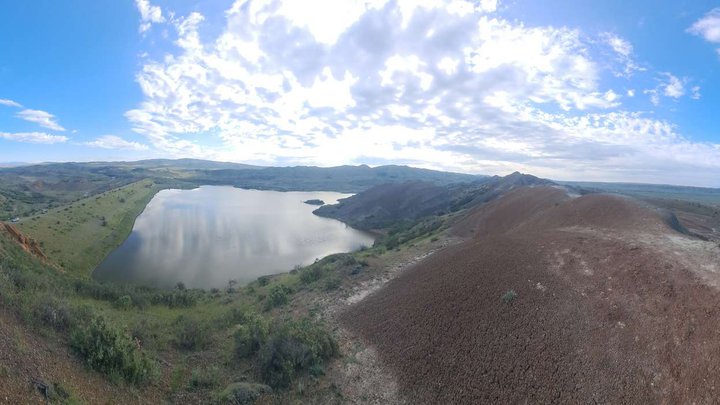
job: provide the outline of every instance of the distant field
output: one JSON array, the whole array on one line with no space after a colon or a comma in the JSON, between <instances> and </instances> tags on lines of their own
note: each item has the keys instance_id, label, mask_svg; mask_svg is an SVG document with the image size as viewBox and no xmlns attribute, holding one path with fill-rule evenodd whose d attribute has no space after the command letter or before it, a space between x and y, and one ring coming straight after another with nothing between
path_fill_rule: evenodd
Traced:
<instances>
[{"instance_id":1,"label":"distant field","mask_svg":"<svg viewBox=\"0 0 720 405\"><path fill-rule=\"evenodd\" d=\"M140 214L151 199L162 188L150 180L144 180L83 199L65 206L49 210L45 213L23 219L18 225L22 232L35 239L40 243L45 254L54 262L70 273L83 276L89 276L94 268L115 248L125 239L132 229L136 217Z\"/></svg>"}]
</instances>

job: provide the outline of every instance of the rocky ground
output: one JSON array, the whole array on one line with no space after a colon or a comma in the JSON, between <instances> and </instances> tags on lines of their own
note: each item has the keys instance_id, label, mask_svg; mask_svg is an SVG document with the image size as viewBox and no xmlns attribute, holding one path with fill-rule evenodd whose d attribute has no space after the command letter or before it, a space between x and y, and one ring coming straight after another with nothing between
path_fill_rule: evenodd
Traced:
<instances>
[{"instance_id":1,"label":"rocky ground","mask_svg":"<svg viewBox=\"0 0 720 405\"><path fill-rule=\"evenodd\" d=\"M347 331L365 340L397 383L397 397L413 403L516 403L520 402L713 403L720 385L720 294L716 287L720 249L717 244L681 234L670 227L661 213L629 199L599 194L573 198L560 188L523 188L471 211L453 230L466 241L441 250L388 280L387 285L340 312L337 318Z\"/></svg>"}]
</instances>

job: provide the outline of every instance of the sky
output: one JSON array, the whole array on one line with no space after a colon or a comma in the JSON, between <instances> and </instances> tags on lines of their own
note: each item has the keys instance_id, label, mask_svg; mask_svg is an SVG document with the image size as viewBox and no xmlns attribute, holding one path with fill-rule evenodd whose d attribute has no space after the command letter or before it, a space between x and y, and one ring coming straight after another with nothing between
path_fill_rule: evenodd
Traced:
<instances>
[{"instance_id":1,"label":"sky","mask_svg":"<svg viewBox=\"0 0 720 405\"><path fill-rule=\"evenodd\" d=\"M218 0L28 0L0 2L0 162L102 161L156 158L197 158L265 165L292 165L397 164L477 174L506 174L516 170L558 180L642 182L720 187L720 4L710 1L475 0L278 0L274 1Z\"/></svg>"}]
</instances>

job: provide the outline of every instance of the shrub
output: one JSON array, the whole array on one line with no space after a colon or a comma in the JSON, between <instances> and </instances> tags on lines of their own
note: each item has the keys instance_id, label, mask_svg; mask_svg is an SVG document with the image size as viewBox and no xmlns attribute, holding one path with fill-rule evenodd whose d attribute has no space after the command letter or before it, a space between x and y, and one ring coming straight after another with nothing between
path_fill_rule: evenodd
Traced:
<instances>
[{"instance_id":1,"label":"shrub","mask_svg":"<svg viewBox=\"0 0 720 405\"><path fill-rule=\"evenodd\" d=\"M341 279L338 277L332 277L325 280L324 289L327 291L331 291L336 289L340 287L341 283Z\"/></svg>"},{"instance_id":2,"label":"shrub","mask_svg":"<svg viewBox=\"0 0 720 405\"><path fill-rule=\"evenodd\" d=\"M138 344L125 334L107 323L103 317L96 316L84 327L77 328L71 335L71 346L85 361L88 366L113 378L119 377L133 384L139 384L146 381L154 376L157 370L156 365L140 348Z\"/></svg>"},{"instance_id":3,"label":"shrub","mask_svg":"<svg viewBox=\"0 0 720 405\"><path fill-rule=\"evenodd\" d=\"M213 389L219 385L220 377L219 369L216 367L211 367L203 369L193 369L191 375L189 383L189 387L191 390L208 389Z\"/></svg>"},{"instance_id":4,"label":"shrub","mask_svg":"<svg viewBox=\"0 0 720 405\"><path fill-rule=\"evenodd\" d=\"M312 265L305 268L300 271L299 274L300 281L304 284L309 284L314 282L318 280L322 277L323 270L323 266L317 265Z\"/></svg>"},{"instance_id":5,"label":"shrub","mask_svg":"<svg viewBox=\"0 0 720 405\"><path fill-rule=\"evenodd\" d=\"M397 248L400 244L399 239L397 235L391 235L385 242L385 247L389 250L391 250Z\"/></svg>"},{"instance_id":6,"label":"shrub","mask_svg":"<svg viewBox=\"0 0 720 405\"><path fill-rule=\"evenodd\" d=\"M295 376L302 371L321 368L324 361L338 354L338 347L331 335L326 331L322 325L306 318L300 321L290 322L276 327L268 341L262 347L259 354L259 360L260 376L264 382L274 388L284 388L289 386Z\"/></svg>"},{"instance_id":7,"label":"shrub","mask_svg":"<svg viewBox=\"0 0 720 405\"><path fill-rule=\"evenodd\" d=\"M501 298L504 303L508 304L515 300L517 296L517 294L514 290L510 290L503 294Z\"/></svg>"},{"instance_id":8,"label":"shrub","mask_svg":"<svg viewBox=\"0 0 720 405\"><path fill-rule=\"evenodd\" d=\"M64 331L69 327L71 320L70 312L67 306L56 299L51 297L46 297L35 306L35 317L40 320L43 324L52 328L58 331Z\"/></svg>"},{"instance_id":9,"label":"shrub","mask_svg":"<svg viewBox=\"0 0 720 405\"><path fill-rule=\"evenodd\" d=\"M261 317L253 313L247 313L245 316L244 324L240 326L234 335L235 343L235 355L239 358L246 358L256 353L265 342L268 336L268 326L265 320Z\"/></svg>"},{"instance_id":10,"label":"shrub","mask_svg":"<svg viewBox=\"0 0 720 405\"><path fill-rule=\"evenodd\" d=\"M120 309L129 309L132 307L133 303L132 299L129 295L125 295L120 297L115 301L115 306Z\"/></svg>"},{"instance_id":11,"label":"shrub","mask_svg":"<svg viewBox=\"0 0 720 405\"><path fill-rule=\"evenodd\" d=\"M180 349L187 350L195 350L205 347L208 342L207 338L209 326L197 320L181 315L175 321L176 332L175 337L175 343Z\"/></svg>"},{"instance_id":12,"label":"shrub","mask_svg":"<svg viewBox=\"0 0 720 405\"><path fill-rule=\"evenodd\" d=\"M289 287L281 284L277 284L270 289L269 294L267 298L266 305L266 310L267 310L284 305L288 303L288 295L292 292Z\"/></svg>"},{"instance_id":13,"label":"shrub","mask_svg":"<svg viewBox=\"0 0 720 405\"><path fill-rule=\"evenodd\" d=\"M252 404L264 394L268 394L272 392L272 389L266 385L246 382L232 383L224 389L220 394L218 398L218 402L223 403L227 403L235 405L241 405Z\"/></svg>"}]
</instances>

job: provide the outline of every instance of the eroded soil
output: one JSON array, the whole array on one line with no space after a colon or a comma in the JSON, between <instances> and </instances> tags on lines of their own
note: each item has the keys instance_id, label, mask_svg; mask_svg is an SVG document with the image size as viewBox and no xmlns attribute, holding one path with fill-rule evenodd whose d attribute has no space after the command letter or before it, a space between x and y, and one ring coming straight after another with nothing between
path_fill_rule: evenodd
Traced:
<instances>
[{"instance_id":1,"label":"eroded soil","mask_svg":"<svg viewBox=\"0 0 720 405\"><path fill-rule=\"evenodd\" d=\"M572 198L557 188L520 189L474 210L454 228L455 234L469 238L464 242L441 250L396 276L383 287L338 314L344 328L368 341L397 380L399 396L413 403L589 403L716 403L720 394L720 303L720 294L715 286L720 253L716 245L675 232L656 211L628 199L602 195ZM517 297L507 303L501 297L512 289Z\"/></svg>"}]
</instances>

